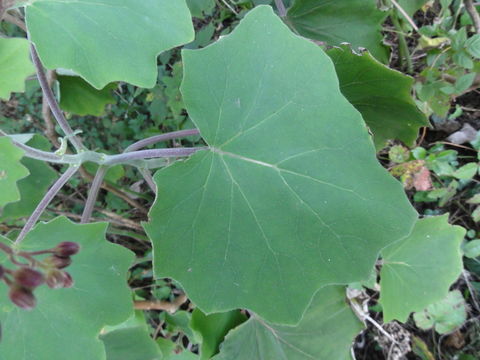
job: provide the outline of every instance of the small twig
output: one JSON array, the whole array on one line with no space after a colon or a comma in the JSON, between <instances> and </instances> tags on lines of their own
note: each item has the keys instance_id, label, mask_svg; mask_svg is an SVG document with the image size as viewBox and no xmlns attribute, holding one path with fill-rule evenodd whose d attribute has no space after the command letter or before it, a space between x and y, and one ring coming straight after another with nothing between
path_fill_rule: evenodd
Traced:
<instances>
[{"instance_id":1,"label":"small twig","mask_svg":"<svg viewBox=\"0 0 480 360\"><path fill-rule=\"evenodd\" d=\"M27 32L27 29L25 24L23 21L12 15L7 12L6 11L3 15L3 20L4 20L14 25L15 25L24 31Z\"/></svg>"},{"instance_id":2,"label":"small twig","mask_svg":"<svg viewBox=\"0 0 480 360\"><path fill-rule=\"evenodd\" d=\"M474 4L472 0L464 0L464 5L467 12L471 18L475 29L477 34L480 34L480 16L477 10L476 9Z\"/></svg>"},{"instance_id":3,"label":"small twig","mask_svg":"<svg viewBox=\"0 0 480 360\"><path fill-rule=\"evenodd\" d=\"M173 302L161 301L134 301L134 308L137 310L161 310L166 311L170 313L174 313L187 301L187 297L183 294L176 298Z\"/></svg>"},{"instance_id":4,"label":"small twig","mask_svg":"<svg viewBox=\"0 0 480 360\"><path fill-rule=\"evenodd\" d=\"M99 167L93 180L91 184L90 190L88 196L84 209L81 220L81 224L88 223L91 217L100 188L106 173L109 167L102 166Z\"/></svg>"},{"instance_id":5,"label":"small twig","mask_svg":"<svg viewBox=\"0 0 480 360\"><path fill-rule=\"evenodd\" d=\"M142 175L147 184L150 188L156 195L157 192L157 187L151 174L149 170L148 169L144 169L140 168L138 170Z\"/></svg>"},{"instance_id":6,"label":"small twig","mask_svg":"<svg viewBox=\"0 0 480 360\"><path fill-rule=\"evenodd\" d=\"M105 182L103 182L101 186L104 190L108 191L120 198L126 202L134 208L144 214L148 214L148 210L145 207L135 200L133 199L124 192ZM90 174L82 167L80 171L81 176L86 180L92 181L94 177Z\"/></svg>"},{"instance_id":7,"label":"small twig","mask_svg":"<svg viewBox=\"0 0 480 360\"><path fill-rule=\"evenodd\" d=\"M32 43L31 48L31 53L33 62L36 69L38 79L40 83L43 92L43 96L46 97L47 101L54 116L57 122L60 126L67 137L75 148L78 153L84 150L84 148L79 138L77 137L68 123L63 113L60 108L56 99L50 87L41 62L38 55L34 45Z\"/></svg>"},{"instance_id":8,"label":"small twig","mask_svg":"<svg viewBox=\"0 0 480 360\"><path fill-rule=\"evenodd\" d=\"M46 127L44 133L45 135L56 148L60 148L60 144L58 140L56 135L54 122L53 122L49 104L46 96L42 96L42 115L45 122ZM50 88L55 80L55 72L51 70L47 70L46 75L47 81Z\"/></svg>"},{"instance_id":9,"label":"small twig","mask_svg":"<svg viewBox=\"0 0 480 360\"><path fill-rule=\"evenodd\" d=\"M190 129L188 130L184 130L172 132L154 136L144 139L132 144L126 148L124 152L130 152L135 151L148 146L161 142L170 140L199 134L199 129Z\"/></svg>"},{"instance_id":10,"label":"small twig","mask_svg":"<svg viewBox=\"0 0 480 360\"><path fill-rule=\"evenodd\" d=\"M468 271L464 269L462 272L462 275L465 281L470 293L474 307L475 307L476 311L480 313L480 307L478 302L476 293L471 284Z\"/></svg>"},{"instance_id":11,"label":"small twig","mask_svg":"<svg viewBox=\"0 0 480 360\"><path fill-rule=\"evenodd\" d=\"M275 4L278 10L280 17L285 17L287 12L286 11L285 4L284 6L283 0L275 0Z\"/></svg>"},{"instance_id":12,"label":"small twig","mask_svg":"<svg viewBox=\"0 0 480 360\"><path fill-rule=\"evenodd\" d=\"M66 172L60 177L48 191L38 205L32 214L27 221L25 225L22 229L15 242L17 245L21 243L30 230L31 230L38 220L43 212L47 207L56 195L70 178L78 171L78 166L73 166L68 168Z\"/></svg>"},{"instance_id":13,"label":"small twig","mask_svg":"<svg viewBox=\"0 0 480 360\"><path fill-rule=\"evenodd\" d=\"M227 0L221 0L223 3L224 4L226 5L228 9L234 13L234 14L238 16L239 14L228 2Z\"/></svg>"},{"instance_id":14,"label":"small twig","mask_svg":"<svg viewBox=\"0 0 480 360\"><path fill-rule=\"evenodd\" d=\"M392 3L395 7L403 16L409 23L416 32L420 31L418 27L413 20L406 12L398 3L396 0L391 0Z\"/></svg>"}]
</instances>

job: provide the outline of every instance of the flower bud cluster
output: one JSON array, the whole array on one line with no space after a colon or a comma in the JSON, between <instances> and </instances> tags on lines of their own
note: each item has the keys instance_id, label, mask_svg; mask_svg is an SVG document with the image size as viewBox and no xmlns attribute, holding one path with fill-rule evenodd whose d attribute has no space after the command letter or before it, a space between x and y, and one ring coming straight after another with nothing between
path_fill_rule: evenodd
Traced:
<instances>
[{"instance_id":1,"label":"flower bud cluster","mask_svg":"<svg viewBox=\"0 0 480 360\"><path fill-rule=\"evenodd\" d=\"M63 270L72 263L71 256L75 255L80 249L79 244L72 242L62 242L55 247L47 250L32 252L21 252L15 253L3 244L0 249L8 255L11 261L17 268L12 270L0 265L0 279L9 286L9 299L17 306L26 310L30 310L34 308L36 304L36 299L34 295L34 290L41 285L45 284L52 289L65 288L69 288L73 286L74 282L70 274ZM40 261L33 257L44 254L52 254ZM22 257L28 261L28 264L21 263L15 257Z\"/></svg>"}]
</instances>

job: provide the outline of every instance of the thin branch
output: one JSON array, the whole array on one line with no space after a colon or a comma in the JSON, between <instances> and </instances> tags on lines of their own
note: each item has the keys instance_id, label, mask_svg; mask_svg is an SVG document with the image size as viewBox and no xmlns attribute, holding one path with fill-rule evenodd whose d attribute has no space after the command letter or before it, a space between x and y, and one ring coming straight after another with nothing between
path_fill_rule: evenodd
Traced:
<instances>
[{"instance_id":1,"label":"thin branch","mask_svg":"<svg viewBox=\"0 0 480 360\"><path fill-rule=\"evenodd\" d=\"M170 140L199 134L199 130L195 129L189 130L184 130L167 133L150 137L139 141L127 147L124 152L132 152L156 143Z\"/></svg>"},{"instance_id":2,"label":"thin branch","mask_svg":"<svg viewBox=\"0 0 480 360\"><path fill-rule=\"evenodd\" d=\"M149 170L147 169L139 168L138 170L144 178L147 184L150 188L156 195L157 192L157 187L151 174Z\"/></svg>"},{"instance_id":3,"label":"thin branch","mask_svg":"<svg viewBox=\"0 0 480 360\"><path fill-rule=\"evenodd\" d=\"M20 19L15 16L12 15L7 12L6 11L3 15L3 20L4 20L14 25L15 25L24 31L27 32L27 29L25 23Z\"/></svg>"},{"instance_id":4,"label":"thin branch","mask_svg":"<svg viewBox=\"0 0 480 360\"><path fill-rule=\"evenodd\" d=\"M183 294L176 298L173 302L161 301L135 301L134 308L138 310L161 310L166 311L170 313L175 313L180 307L182 305L187 301L187 297Z\"/></svg>"},{"instance_id":5,"label":"thin branch","mask_svg":"<svg viewBox=\"0 0 480 360\"><path fill-rule=\"evenodd\" d=\"M480 16L472 0L464 0L465 9L471 18L475 29L477 34L480 34Z\"/></svg>"},{"instance_id":6,"label":"thin branch","mask_svg":"<svg viewBox=\"0 0 480 360\"><path fill-rule=\"evenodd\" d=\"M49 104L46 96L42 96L42 115L45 122L45 129L44 134L56 148L60 148L60 144L57 138L55 130L55 126ZM49 88L51 88L55 79L55 72L51 70L46 71L46 76Z\"/></svg>"},{"instance_id":7,"label":"thin branch","mask_svg":"<svg viewBox=\"0 0 480 360\"><path fill-rule=\"evenodd\" d=\"M98 194L104 178L109 167L102 166L98 168L98 169L91 185L87 200L85 204L84 210L82 215L81 222L83 224L89 222L93 211Z\"/></svg>"},{"instance_id":8,"label":"thin branch","mask_svg":"<svg viewBox=\"0 0 480 360\"><path fill-rule=\"evenodd\" d=\"M56 99L50 87L41 62L38 55L34 45L32 43L31 47L31 51L32 59L36 69L38 79L42 88L43 94L46 98L52 112L57 122L60 126L65 134L71 142L75 148L77 152L81 152L84 148L80 140L74 133L72 129L68 123L63 113L60 108Z\"/></svg>"},{"instance_id":9,"label":"thin branch","mask_svg":"<svg viewBox=\"0 0 480 360\"><path fill-rule=\"evenodd\" d=\"M105 157L103 164L108 165L113 165L117 164L128 163L134 160L153 158L185 157L190 155L198 151L206 149L205 147L196 147L192 148L169 148L161 149L143 150L108 156Z\"/></svg>"},{"instance_id":10,"label":"thin branch","mask_svg":"<svg viewBox=\"0 0 480 360\"><path fill-rule=\"evenodd\" d=\"M391 0L392 3L395 7L403 16L409 23L416 32L420 31L418 27L413 20L406 12L398 3L396 0Z\"/></svg>"},{"instance_id":11,"label":"thin branch","mask_svg":"<svg viewBox=\"0 0 480 360\"><path fill-rule=\"evenodd\" d=\"M25 237L28 233L34 226L40 217L43 212L47 207L56 195L70 178L78 171L78 166L73 166L68 168L66 172L60 177L48 191L38 205L28 220L18 236L15 242L17 245L23 241Z\"/></svg>"},{"instance_id":12,"label":"thin branch","mask_svg":"<svg viewBox=\"0 0 480 360\"><path fill-rule=\"evenodd\" d=\"M145 207L135 200L128 196L128 194L124 192L105 182L104 181L101 187L105 190L110 192L116 196L120 198L126 202L134 208L144 214L148 214L148 210ZM81 166L80 171L81 176L86 180L92 181L94 177L90 174ZM99 208L94 210L99 211Z\"/></svg>"},{"instance_id":13,"label":"thin branch","mask_svg":"<svg viewBox=\"0 0 480 360\"><path fill-rule=\"evenodd\" d=\"M286 10L285 6L283 2L283 0L275 0L275 4L279 13L280 17L286 17Z\"/></svg>"}]
</instances>

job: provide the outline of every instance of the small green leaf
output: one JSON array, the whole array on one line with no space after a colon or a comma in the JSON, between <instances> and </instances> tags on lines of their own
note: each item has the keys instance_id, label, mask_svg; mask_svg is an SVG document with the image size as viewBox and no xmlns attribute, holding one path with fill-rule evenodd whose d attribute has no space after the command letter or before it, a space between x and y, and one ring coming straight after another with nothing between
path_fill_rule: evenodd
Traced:
<instances>
[{"instance_id":1,"label":"small green leaf","mask_svg":"<svg viewBox=\"0 0 480 360\"><path fill-rule=\"evenodd\" d=\"M345 299L345 288L340 286L328 286L320 290L314 298L299 324L295 327L278 325L267 322L254 315L245 323L229 333L221 347L220 354L214 357L213 360L258 360L262 359L269 360L341 360L350 358L350 349L353 339L364 327L350 308Z\"/></svg>"},{"instance_id":2,"label":"small green leaf","mask_svg":"<svg viewBox=\"0 0 480 360\"><path fill-rule=\"evenodd\" d=\"M362 48L366 48L378 59L383 63L388 62L388 53L387 48L383 45L382 24L388 13L380 11L377 7L375 0L359 0L341 1L319 0L296 0L288 12L288 20L299 34L308 38L325 42L329 45L339 45L345 42L350 43L355 49Z\"/></svg>"},{"instance_id":3,"label":"small green leaf","mask_svg":"<svg viewBox=\"0 0 480 360\"><path fill-rule=\"evenodd\" d=\"M414 313L413 317L417 326L423 330L427 330L433 327L440 334L448 333L463 325L467 318L466 303L460 291L456 290L448 293L444 299L428 306L424 311L420 312Z\"/></svg>"},{"instance_id":4,"label":"small green leaf","mask_svg":"<svg viewBox=\"0 0 480 360\"><path fill-rule=\"evenodd\" d=\"M25 91L25 79L36 71L30 59L29 50L30 46L28 40L21 38L0 38L0 98L3 99L8 100L11 92L21 92Z\"/></svg>"},{"instance_id":5,"label":"small green leaf","mask_svg":"<svg viewBox=\"0 0 480 360\"><path fill-rule=\"evenodd\" d=\"M157 55L164 51L189 42L195 38L189 10L184 0L62 0L36 0L26 5L26 20L30 36L44 65L50 69L63 68L73 70L97 89L103 89L107 84L117 81L124 81L141 87L150 88L155 85L157 78Z\"/></svg>"},{"instance_id":6,"label":"small green leaf","mask_svg":"<svg viewBox=\"0 0 480 360\"><path fill-rule=\"evenodd\" d=\"M0 212L0 222L21 218L26 218L31 214L42 198L50 186L57 177L57 173L45 162L25 157L20 161L28 170L30 175L18 181L17 185L20 193L20 200L6 205ZM47 139L40 135L36 134L30 140L26 142L28 145L41 150L50 151L50 144Z\"/></svg>"},{"instance_id":7,"label":"small green leaf","mask_svg":"<svg viewBox=\"0 0 480 360\"><path fill-rule=\"evenodd\" d=\"M115 99L112 94L112 90L116 89L116 83L110 84L101 90L98 90L94 88L81 78L77 76L58 76L58 80L60 85L60 107L65 111L82 116L88 115L101 116L104 112L106 104L115 104Z\"/></svg>"},{"instance_id":8,"label":"small green leaf","mask_svg":"<svg viewBox=\"0 0 480 360\"><path fill-rule=\"evenodd\" d=\"M211 13L215 6L215 1L213 0L187 0L187 4L193 16L199 18L203 19L206 15Z\"/></svg>"},{"instance_id":9,"label":"small green leaf","mask_svg":"<svg viewBox=\"0 0 480 360\"><path fill-rule=\"evenodd\" d=\"M103 335L100 337L104 344L106 353L106 360L158 360L162 359L162 354L159 347L151 337L146 326L136 326L115 330Z\"/></svg>"},{"instance_id":10,"label":"small green leaf","mask_svg":"<svg viewBox=\"0 0 480 360\"><path fill-rule=\"evenodd\" d=\"M8 137L0 137L0 208L6 205L6 204L20 200L20 193L17 184L18 181L28 176L29 172L27 168L21 164L20 160L21 160L24 154L23 150L20 149L13 145L12 140Z\"/></svg>"},{"instance_id":11,"label":"small green leaf","mask_svg":"<svg viewBox=\"0 0 480 360\"><path fill-rule=\"evenodd\" d=\"M145 226L154 248L154 269L157 277L172 277L180 283L194 303L206 314L246 307L271 322L294 324L298 322L315 293L325 285L361 281L369 276L381 247L408 235L417 217L401 186L377 161L373 144L361 116L340 92L334 68L329 57L315 44L292 33L268 6L259 6L247 14L232 34L201 50L183 50L185 74L182 91L187 110L209 147L184 161L178 162L157 172L158 199L150 212L150 222ZM301 69L298 65L299 58L303 59Z\"/></svg>"},{"instance_id":12,"label":"small green leaf","mask_svg":"<svg viewBox=\"0 0 480 360\"><path fill-rule=\"evenodd\" d=\"M74 281L74 287L53 290L44 285L36 289L37 305L32 311L26 311L18 308L9 302L6 286L0 286L0 321L2 325L2 340L0 344L0 352L5 359L40 360L105 360L105 352L103 344L98 338L101 329L106 325L113 325L125 321L133 312L131 292L127 284L127 271L133 260L133 254L123 247L105 241L106 223L76 225L62 216L48 223L40 223L30 232L22 243L18 246L18 250L29 251L37 251L51 248L63 241L73 241L81 246L80 252L73 256L73 262L66 270L70 273ZM11 264L3 262L8 269Z\"/></svg>"},{"instance_id":13,"label":"small green leaf","mask_svg":"<svg viewBox=\"0 0 480 360\"><path fill-rule=\"evenodd\" d=\"M472 215L472 217L475 222L480 222L480 206L476 207L474 211L473 210L471 217Z\"/></svg>"},{"instance_id":14,"label":"small green leaf","mask_svg":"<svg viewBox=\"0 0 480 360\"><path fill-rule=\"evenodd\" d=\"M398 0L398 4L402 7L411 18L415 13L417 11L421 8L426 4L428 0Z\"/></svg>"},{"instance_id":15,"label":"small green leaf","mask_svg":"<svg viewBox=\"0 0 480 360\"><path fill-rule=\"evenodd\" d=\"M340 83L340 91L361 114L372 132L377 150L383 148L387 140L398 139L409 145L413 145L417 137L419 128L428 125L426 117L417 107L411 95L413 79L397 71L390 69L377 61L367 52L358 55L352 52L350 48L346 45L326 51L333 61Z\"/></svg>"},{"instance_id":16,"label":"small green leaf","mask_svg":"<svg viewBox=\"0 0 480 360\"><path fill-rule=\"evenodd\" d=\"M194 330L198 337L198 343L200 343L200 360L207 360L209 359L218 352L219 346L223 341L227 333L233 328L238 326L247 320L246 316L237 310L223 313L217 313L206 315L197 308L193 311L190 327Z\"/></svg>"},{"instance_id":17,"label":"small green leaf","mask_svg":"<svg viewBox=\"0 0 480 360\"><path fill-rule=\"evenodd\" d=\"M466 201L468 202L466 203L473 204L480 204L480 193L479 193L475 195Z\"/></svg>"},{"instance_id":18,"label":"small green leaf","mask_svg":"<svg viewBox=\"0 0 480 360\"><path fill-rule=\"evenodd\" d=\"M479 256L480 256L480 239L474 239L472 240L467 242L463 247L463 251L465 256L469 258L475 258Z\"/></svg>"},{"instance_id":19,"label":"small green leaf","mask_svg":"<svg viewBox=\"0 0 480 360\"><path fill-rule=\"evenodd\" d=\"M464 165L453 172L453 176L458 179L469 179L473 178L476 174L479 168L477 163L469 163L465 165Z\"/></svg>"},{"instance_id":20,"label":"small green leaf","mask_svg":"<svg viewBox=\"0 0 480 360\"><path fill-rule=\"evenodd\" d=\"M478 59L480 59L480 34L475 34L465 42L465 45L468 52L473 56Z\"/></svg>"},{"instance_id":21,"label":"small green leaf","mask_svg":"<svg viewBox=\"0 0 480 360\"><path fill-rule=\"evenodd\" d=\"M467 90L473 83L477 74L474 72L470 73L468 73L459 77L456 82L455 85L455 89L457 93L461 93Z\"/></svg>"},{"instance_id":22,"label":"small green leaf","mask_svg":"<svg viewBox=\"0 0 480 360\"><path fill-rule=\"evenodd\" d=\"M383 308L384 322L389 322L394 319L405 322L411 312L420 311L428 305L445 297L451 284L457 279L463 269L460 247L461 242L465 234L465 229L458 226L452 226L448 224L448 215L426 218L418 221L411 234L405 239L382 250L382 256L384 263L380 273L381 280L380 285L381 289L380 302Z\"/></svg>"}]
</instances>

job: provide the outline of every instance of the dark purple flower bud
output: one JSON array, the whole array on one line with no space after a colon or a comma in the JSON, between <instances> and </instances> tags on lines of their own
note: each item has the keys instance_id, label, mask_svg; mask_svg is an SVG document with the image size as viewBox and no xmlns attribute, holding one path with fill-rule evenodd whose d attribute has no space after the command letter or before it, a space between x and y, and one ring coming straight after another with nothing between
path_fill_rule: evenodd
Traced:
<instances>
[{"instance_id":1,"label":"dark purple flower bud","mask_svg":"<svg viewBox=\"0 0 480 360\"><path fill-rule=\"evenodd\" d=\"M66 272L55 269L49 271L47 275L46 282L49 287L53 289L66 288L72 287L74 282L70 274Z\"/></svg>"},{"instance_id":2,"label":"dark purple flower bud","mask_svg":"<svg viewBox=\"0 0 480 360\"><path fill-rule=\"evenodd\" d=\"M31 310L35 307L36 303L36 299L32 292L28 289L24 288L20 286L14 286L10 287L9 296L12 302L17 306L23 309L27 310Z\"/></svg>"},{"instance_id":3,"label":"dark purple flower bud","mask_svg":"<svg viewBox=\"0 0 480 360\"><path fill-rule=\"evenodd\" d=\"M13 277L15 281L18 285L27 289L33 289L43 284L45 281L43 274L40 272L31 268L23 267L13 272Z\"/></svg>"},{"instance_id":4,"label":"dark purple flower bud","mask_svg":"<svg viewBox=\"0 0 480 360\"><path fill-rule=\"evenodd\" d=\"M58 269L62 269L67 267L71 264L72 260L69 256L67 257L61 257L56 255L52 255L52 256L46 258L43 262L48 266L50 266Z\"/></svg>"},{"instance_id":5,"label":"dark purple flower bud","mask_svg":"<svg viewBox=\"0 0 480 360\"><path fill-rule=\"evenodd\" d=\"M60 257L68 257L74 255L79 252L80 248L80 247L77 243L73 242L62 242L56 246L53 250L55 255L59 256Z\"/></svg>"}]
</instances>

